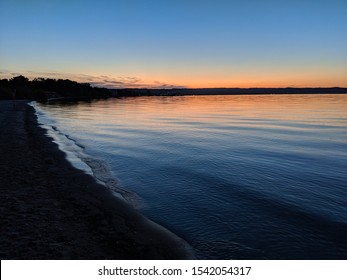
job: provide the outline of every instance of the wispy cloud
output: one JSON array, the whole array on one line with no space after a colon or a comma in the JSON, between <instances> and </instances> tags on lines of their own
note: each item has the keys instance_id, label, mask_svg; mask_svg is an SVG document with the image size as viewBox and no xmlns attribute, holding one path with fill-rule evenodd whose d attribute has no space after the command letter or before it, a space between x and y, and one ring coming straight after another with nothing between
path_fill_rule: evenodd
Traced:
<instances>
[{"instance_id":1,"label":"wispy cloud","mask_svg":"<svg viewBox=\"0 0 347 280\"><path fill-rule=\"evenodd\" d=\"M11 78L15 76L22 75L26 76L30 79L39 78L66 79L74 80L80 82L85 83L89 83L93 86L111 88L186 88L182 85L170 84L158 81L148 82L143 81L140 77L124 76L126 77L121 76L115 77L103 75L98 76L83 74L72 74L56 72L46 72L24 71L20 72L22 73L13 72L6 70L0 69L0 78Z\"/></svg>"}]
</instances>

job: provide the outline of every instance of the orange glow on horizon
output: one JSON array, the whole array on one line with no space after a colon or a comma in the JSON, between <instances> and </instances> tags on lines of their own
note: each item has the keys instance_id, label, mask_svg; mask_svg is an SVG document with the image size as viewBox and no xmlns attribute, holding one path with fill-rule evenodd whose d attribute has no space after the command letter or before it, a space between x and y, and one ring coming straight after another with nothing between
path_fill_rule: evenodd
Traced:
<instances>
[{"instance_id":1,"label":"orange glow on horizon","mask_svg":"<svg viewBox=\"0 0 347 280\"><path fill-rule=\"evenodd\" d=\"M228 75L225 73L222 75L215 74L211 75L206 74L197 76L192 75L184 75L180 74L173 77L169 75L158 75L146 73L135 73L134 77L128 73L125 75L120 75L116 73L107 74L105 73L95 73L81 74L54 72L49 73L29 71L17 72L16 75L23 75L27 77L31 80L38 77L58 79L68 79L83 83L91 83L92 85L110 88L173 88L177 87L192 88L262 88L311 87L347 87L347 73L342 72L330 73L329 74L317 72L309 72L304 75L299 73L291 75L283 75L279 74L275 75L266 73L257 75L253 73L248 74ZM9 79L15 76L11 72L6 73L0 73L0 79L5 78Z\"/></svg>"}]
</instances>

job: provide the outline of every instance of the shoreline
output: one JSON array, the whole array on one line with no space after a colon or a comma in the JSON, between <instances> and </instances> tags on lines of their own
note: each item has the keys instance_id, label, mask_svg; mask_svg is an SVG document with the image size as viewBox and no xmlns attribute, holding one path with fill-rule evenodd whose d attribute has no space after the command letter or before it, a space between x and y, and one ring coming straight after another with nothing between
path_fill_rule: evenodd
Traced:
<instances>
[{"instance_id":1,"label":"shoreline","mask_svg":"<svg viewBox=\"0 0 347 280\"><path fill-rule=\"evenodd\" d=\"M0 101L0 123L1 131L6 131L0 137L0 151L2 156L0 162L1 193L0 198L1 223L0 254L1 259L183 259L195 259L192 248L182 239L163 227L146 218L127 203L113 195L111 191L97 182L93 177L74 167L65 159L65 155L39 125L33 108L29 106L27 101L17 101L14 109L12 101Z\"/></svg>"}]
</instances>

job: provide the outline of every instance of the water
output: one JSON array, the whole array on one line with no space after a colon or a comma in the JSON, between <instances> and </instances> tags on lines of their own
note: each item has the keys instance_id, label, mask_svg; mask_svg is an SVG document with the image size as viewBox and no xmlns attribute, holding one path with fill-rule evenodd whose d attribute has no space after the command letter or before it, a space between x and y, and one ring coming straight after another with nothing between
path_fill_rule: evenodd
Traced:
<instances>
[{"instance_id":1,"label":"water","mask_svg":"<svg viewBox=\"0 0 347 280\"><path fill-rule=\"evenodd\" d=\"M194 248L198 257L205 259L347 259L347 95L263 95L259 96L197 96L175 97L145 97L103 100L88 103L37 105L40 118L52 134L59 135L55 139L68 154L68 158L79 168L91 173L150 218L186 239Z\"/></svg>"}]
</instances>

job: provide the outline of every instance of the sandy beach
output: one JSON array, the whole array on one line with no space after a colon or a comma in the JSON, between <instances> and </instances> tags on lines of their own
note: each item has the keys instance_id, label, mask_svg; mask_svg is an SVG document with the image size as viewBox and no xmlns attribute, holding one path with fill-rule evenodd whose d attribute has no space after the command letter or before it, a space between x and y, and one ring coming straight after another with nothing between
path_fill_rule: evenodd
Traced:
<instances>
[{"instance_id":1,"label":"sandy beach","mask_svg":"<svg viewBox=\"0 0 347 280\"><path fill-rule=\"evenodd\" d=\"M109 190L100 185L90 176L72 167L70 163L65 160L65 156L38 125L33 108L24 101L17 101L14 108L12 101L0 101L0 211L1 215L0 230L0 259L188 259L194 257L190 248L185 241L158 225L148 220L123 201L112 195Z\"/></svg>"}]
</instances>

